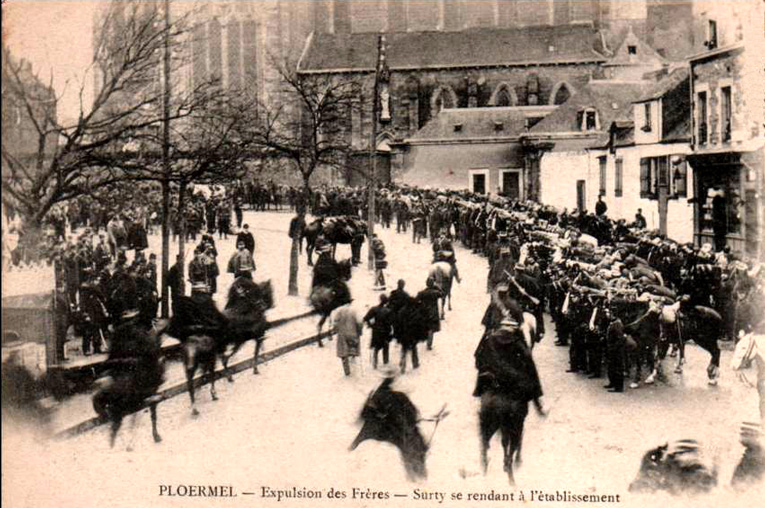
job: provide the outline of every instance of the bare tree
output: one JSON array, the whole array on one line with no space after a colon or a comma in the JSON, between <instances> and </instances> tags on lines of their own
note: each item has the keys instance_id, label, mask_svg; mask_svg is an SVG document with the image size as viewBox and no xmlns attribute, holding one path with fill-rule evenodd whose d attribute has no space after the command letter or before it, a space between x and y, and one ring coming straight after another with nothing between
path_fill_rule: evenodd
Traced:
<instances>
[{"instance_id":1,"label":"bare tree","mask_svg":"<svg viewBox=\"0 0 765 508\"><path fill-rule=\"evenodd\" d=\"M3 59L3 101L12 100L22 111L33 130L25 134L37 138L37 150L32 154L19 154L3 142L2 157L6 172L2 195L3 202L19 210L27 229L38 229L51 207L90 191L115 183L125 176L121 170L126 158L123 148L153 129L158 130L163 120L161 112L162 94L158 71L166 38L177 35L180 29L177 25L163 26L161 12L142 3L119 2L120 8L106 10L95 37L93 58L88 71L95 77L95 91L91 104L85 104L87 82L80 85L80 110L77 118L70 122L60 122L56 115L61 98L55 95L49 86L46 91L32 84L40 80L6 52ZM190 93L173 104L171 120L189 116L198 104L199 94Z\"/></svg>"},{"instance_id":2,"label":"bare tree","mask_svg":"<svg viewBox=\"0 0 765 508\"><path fill-rule=\"evenodd\" d=\"M303 199L306 204L311 196L311 178L319 168L345 170L351 150L350 135L351 114L359 106L360 84L346 75L303 75L298 72L296 62L288 58L278 59L271 57L271 63L282 84L278 96L260 105L256 136L266 158L285 161L300 174L303 184ZM293 238L290 266L289 295L297 295L297 278L298 270L297 255L299 238Z\"/></svg>"}]
</instances>

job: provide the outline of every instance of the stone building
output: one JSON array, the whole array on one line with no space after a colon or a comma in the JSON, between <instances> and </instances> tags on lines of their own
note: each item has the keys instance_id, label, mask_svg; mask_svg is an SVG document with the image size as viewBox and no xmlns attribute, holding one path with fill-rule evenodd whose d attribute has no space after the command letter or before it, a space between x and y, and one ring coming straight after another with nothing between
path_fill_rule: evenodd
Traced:
<instances>
[{"instance_id":1,"label":"stone building","mask_svg":"<svg viewBox=\"0 0 765 508\"><path fill-rule=\"evenodd\" d=\"M3 182L16 178L24 178L24 172L33 166L39 155L53 154L58 144L58 135L56 131L57 119L57 105L55 91L47 85L39 80L28 61L16 59L3 44L2 51L2 126L0 130L2 137L2 176Z\"/></svg>"},{"instance_id":2,"label":"stone building","mask_svg":"<svg viewBox=\"0 0 765 508\"><path fill-rule=\"evenodd\" d=\"M761 258L765 255L765 176L763 172L765 137L765 36L765 7L761 1L746 0L725 6L710 4L701 5L697 14L699 52L689 59L692 105L691 124L693 152L690 159L696 171L695 187L697 198L694 220L695 241L699 244L711 243L717 250L727 246L740 253Z\"/></svg>"},{"instance_id":3,"label":"stone building","mask_svg":"<svg viewBox=\"0 0 765 508\"><path fill-rule=\"evenodd\" d=\"M412 171L414 158L406 157L407 141L436 117L441 110L495 107L527 107L539 112L538 106L552 106L564 103L592 78L602 72L602 64L608 59L596 50L600 39L592 25L574 25L513 28L489 28L473 31L396 32L386 34L387 60L390 71L389 120L382 123L377 142L391 148L392 152L380 153L381 158L391 158L382 165L390 165L393 176ZM368 151L372 127L372 101L378 37L375 33L338 34L314 32L299 63L299 72L306 80L315 75L357 80L359 84L359 107L348 113L349 136L352 148L364 152ZM351 167L349 174L364 174L364 168ZM467 173L459 188L469 187ZM539 114L529 120L533 123L545 115ZM492 183L487 189L495 189Z\"/></svg>"}]
</instances>

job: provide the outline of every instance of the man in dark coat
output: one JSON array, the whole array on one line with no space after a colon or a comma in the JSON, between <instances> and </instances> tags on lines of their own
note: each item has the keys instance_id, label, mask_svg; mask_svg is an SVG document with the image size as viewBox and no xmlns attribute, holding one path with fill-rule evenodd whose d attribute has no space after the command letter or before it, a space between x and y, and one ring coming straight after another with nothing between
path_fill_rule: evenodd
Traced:
<instances>
[{"instance_id":1,"label":"man in dark coat","mask_svg":"<svg viewBox=\"0 0 765 508\"><path fill-rule=\"evenodd\" d=\"M292 218L289 228L289 232L288 234L291 239L297 240L299 249L299 253L302 254L303 247L302 243L303 232L306 226L305 217L304 219L304 214L301 210L296 216Z\"/></svg>"},{"instance_id":2,"label":"man in dark coat","mask_svg":"<svg viewBox=\"0 0 765 508\"><path fill-rule=\"evenodd\" d=\"M238 244L243 241L245 247L250 253L254 255L255 241L253 236L249 230L248 224L244 224L243 229L237 236L236 243Z\"/></svg>"},{"instance_id":3,"label":"man in dark coat","mask_svg":"<svg viewBox=\"0 0 765 508\"><path fill-rule=\"evenodd\" d=\"M543 394L537 370L529 348L525 341L518 322L506 317L499 328L480 341L475 353L475 362L478 373L477 384L473 395L479 397L489 391L506 395L520 401L533 401L538 412L542 415L546 414L541 399Z\"/></svg>"},{"instance_id":4,"label":"man in dark coat","mask_svg":"<svg viewBox=\"0 0 765 508\"><path fill-rule=\"evenodd\" d=\"M625 351L626 338L624 331L624 325L618 317L610 316L610 321L606 335L607 361L607 368L609 383L603 387L612 392L624 392Z\"/></svg>"},{"instance_id":5,"label":"man in dark coat","mask_svg":"<svg viewBox=\"0 0 765 508\"><path fill-rule=\"evenodd\" d=\"M427 349L432 350L433 339L434 333L440 331L440 319L438 302L443 293L437 288L433 279L429 278L426 284L426 288L417 294L416 299L421 303L425 320L428 328L427 339Z\"/></svg>"},{"instance_id":6,"label":"man in dark coat","mask_svg":"<svg viewBox=\"0 0 765 508\"><path fill-rule=\"evenodd\" d=\"M607 205L602 199L602 195L599 195L596 203L595 210L597 216L603 216L607 213L607 209L608 209Z\"/></svg>"},{"instance_id":7,"label":"man in dark coat","mask_svg":"<svg viewBox=\"0 0 765 508\"><path fill-rule=\"evenodd\" d=\"M380 304L369 309L362 321L372 328L371 348L374 350L373 363L373 368L376 369L378 364L378 353L382 350L383 363L388 365L389 359L389 343L391 339L393 317L393 313L387 305L388 299L385 294L380 294Z\"/></svg>"},{"instance_id":8,"label":"man in dark coat","mask_svg":"<svg viewBox=\"0 0 765 508\"><path fill-rule=\"evenodd\" d=\"M397 283L397 288L391 292L388 305L394 313L401 309L408 301L411 297L405 290L405 281L401 278Z\"/></svg>"},{"instance_id":9,"label":"man in dark coat","mask_svg":"<svg viewBox=\"0 0 765 508\"><path fill-rule=\"evenodd\" d=\"M176 306L179 300L179 297L183 295L181 291L182 284L182 280L180 272L181 268L182 260L181 256L177 256L176 262L168 271L167 281L166 283L169 288L171 300L171 308L174 315L176 312Z\"/></svg>"}]
</instances>

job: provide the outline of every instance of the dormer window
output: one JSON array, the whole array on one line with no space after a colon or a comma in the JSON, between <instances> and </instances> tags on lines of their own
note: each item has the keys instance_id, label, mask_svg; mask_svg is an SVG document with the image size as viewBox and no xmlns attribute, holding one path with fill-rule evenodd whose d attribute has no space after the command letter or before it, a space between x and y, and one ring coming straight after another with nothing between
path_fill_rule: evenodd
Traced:
<instances>
[{"instance_id":1,"label":"dormer window","mask_svg":"<svg viewBox=\"0 0 765 508\"><path fill-rule=\"evenodd\" d=\"M599 125L597 111L591 107L580 112L581 124L581 131L593 131L598 129Z\"/></svg>"},{"instance_id":2,"label":"dormer window","mask_svg":"<svg viewBox=\"0 0 765 508\"><path fill-rule=\"evenodd\" d=\"M633 45L628 45L628 54L631 55L636 55L637 53L637 46Z\"/></svg>"},{"instance_id":3,"label":"dormer window","mask_svg":"<svg viewBox=\"0 0 765 508\"><path fill-rule=\"evenodd\" d=\"M504 123L499 121L495 121L494 123L494 127L495 131L503 131L504 129Z\"/></svg>"},{"instance_id":4,"label":"dormer window","mask_svg":"<svg viewBox=\"0 0 765 508\"><path fill-rule=\"evenodd\" d=\"M651 102L645 102L644 105L644 122L642 128L643 132L651 132L652 128Z\"/></svg>"},{"instance_id":5,"label":"dormer window","mask_svg":"<svg viewBox=\"0 0 765 508\"><path fill-rule=\"evenodd\" d=\"M463 124L459 123L457 123L453 125L453 128L454 132L462 132L463 128Z\"/></svg>"}]
</instances>

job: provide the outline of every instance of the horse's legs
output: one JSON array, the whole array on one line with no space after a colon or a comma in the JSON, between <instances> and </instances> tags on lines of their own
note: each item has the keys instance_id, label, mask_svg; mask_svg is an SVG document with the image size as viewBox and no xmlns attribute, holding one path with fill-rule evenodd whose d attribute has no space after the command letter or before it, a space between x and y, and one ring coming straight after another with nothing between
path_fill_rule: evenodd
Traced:
<instances>
[{"instance_id":1,"label":"horse's legs","mask_svg":"<svg viewBox=\"0 0 765 508\"><path fill-rule=\"evenodd\" d=\"M502 427L501 432L501 442L503 450L503 469L508 475L510 485L515 485L513 473L514 447L515 444L510 430Z\"/></svg>"},{"instance_id":2,"label":"horse's legs","mask_svg":"<svg viewBox=\"0 0 765 508\"><path fill-rule=\"evenodd\" d=\"M131 415L130 420L129 439L128 444L126 448L127 451L133 451L134 447L134 443L137 423L139 415L140 415L141 411L136 411Z\"/></svg>"},{"instance_id":3,"label":"horse's legs","mask_svg":"<svg viewBox=\"0 0 765 508\"><path fill-rule=\"evenodd\" d=\"M708 379L708 384L713 386L717 385L719 373L719 368L721 351L717 345L716 339L714 339L714 343L708 350L712 356L710 360L710 363L707 369Z\"/></svg>"},{"instance_id":4,"label":"horse's legs","mask_svg":"<svg viewBox=\"0 0 765 508\"><path fill-rule=\"evenodd\" d=\"M308 264L308 266L313 266L312 257L312 255L314 247L313 243L309 240L306 244L306 249Z\"/></svg>"},{"instance_id":5,"label":"horse's legs","mask_svg":"<svg viewBox=\"0 0 765 508\"><path fill-rule=\"evenodd\" d=\"M117 416L112 416L112 421L110 431L110 447L113 448L115 444L116 438L117 435L122 423L122 415Z\"/></svg>"},{"instance_id":6,"label":"horse's legs","mask_svg":"<svg viewBox=\"0 0 765 508\"><path fill-rule=\"evenodd\" d=\"M197 416L199 413L195 406L195 395L194 378L198 363L195 348L188 345L184 348L185 358L185 370L187 383L187 387L190 398L192 410L192 416Z\"/></svg>"},{"instance_id":7,"label":"horse's legs","mask_svg":"<svg viewBox=\"0 0 765 508\"><path fill-rule=\"evenodd\" d=\"M253 360L253 374L259 374L258 367L258 363L260 350L262 345L262 339L256 339L255 342L255 346Z\"/></svg>"},{"instance_id":8,"label":"horse's legs","mask_svg":"<svg viewBox=\"0 0 765 508\"><path fill-rule=\"evenodd\" d=\"M208 380L209 380L212 400L218 400L217 393L215 387L215 356L213 355L212 359L207 361L206 368L205 368Z\"/></svg>"},{"instance_id":9,"label":"horse's legs","mask_svg":"<svg viewBox=\"0 0 765 508\"><path fill-rule=\"evenodd\" d=\"M236 344L233 348L229 354L225 354L225 353L221 355L221 360L223 367L225 373L229 382L235 382L232 374L228 367L228 363L231 357L233 357L239 350L242 346L244 342L239 342L241 343Z\"/></svg>"},{"instance_id":10,"label":"horse's legs","mask_svg":"<svg viewBox=\"0 0 765 508\"><path fill-rule=\"evenodd\" d=\"M324 347L322 341L321 335L323 326L328 317L327 315L322 315L322 316L318 324L318 328L317 341L318 347Z\"/></svg>"},{"instance_id":11,"label":"horse's legs","mask_svg":"<svg viewBox=\"0 0 765 508\"><path fill-rule=\"evenodd\" d=\"M448 301L448 307L449 311L452 311L451 300L451 294L450 290L449 290L446 295L445 298L446 301Z\"/></svg>"},{"instance_id":12,"label":"horse's legs","mask_svg":"<svg viewBox=\"0 0 765 508\"><path fill-rule=\"evenodd\" d=\"M446 297L444 296L445 297L440 297L439 300L441 303L441 308L440 319L443 320L445 319L446 303Z\"/></svg>"},{"instance_id":13,"label":"horse's legs","mask_svg":"<svg viewBox=\"0 0 765 508\"><path fill-rule=\"evenodd\" d=\"M150 406L150 412L152 428L152 432L153 438L155 443L159 443L163 440L158 432L157 425L157 403L152 403Z\"/></svg>"}]
</instances>

